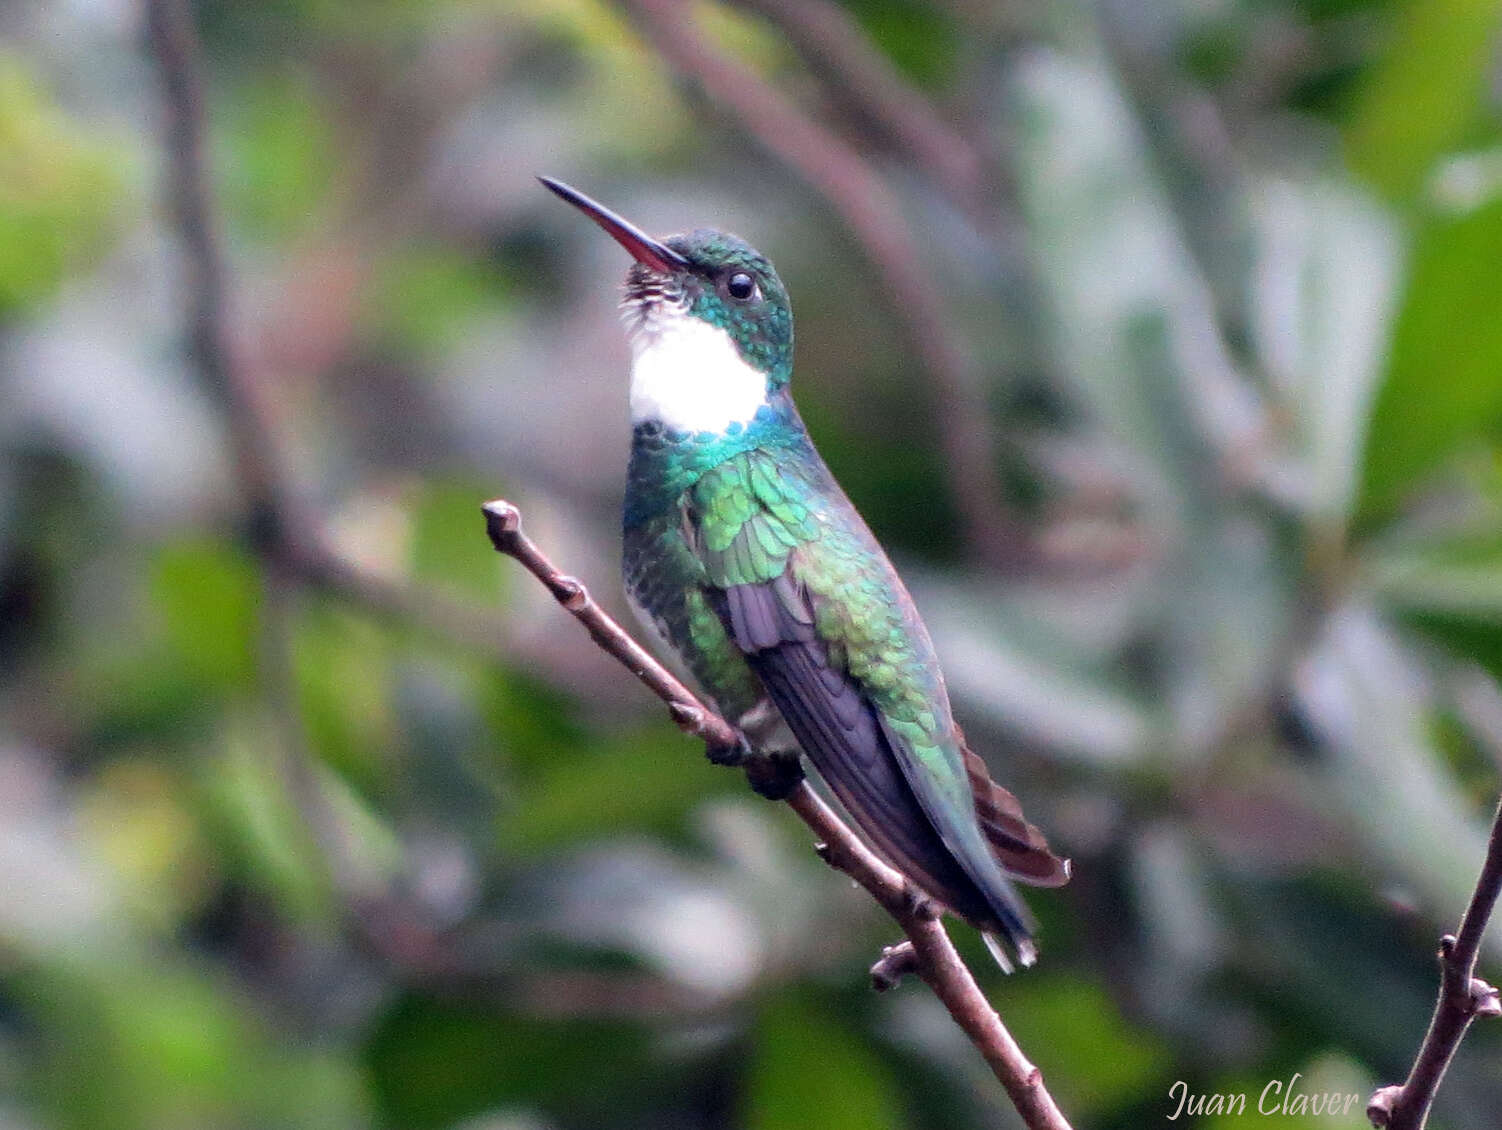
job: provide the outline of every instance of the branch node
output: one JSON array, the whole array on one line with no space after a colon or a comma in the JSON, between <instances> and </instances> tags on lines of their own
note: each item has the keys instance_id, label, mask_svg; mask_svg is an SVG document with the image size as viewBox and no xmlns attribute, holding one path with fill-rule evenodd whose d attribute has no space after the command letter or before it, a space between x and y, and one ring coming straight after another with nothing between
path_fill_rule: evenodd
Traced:
<instances>
[{"instance_id":1,"label":"branch node","mask_svg":"<svg viewBox=\"0 0 1502 1130\"><path fill-rule=\"evenodd\" d=\"M830 843L823 841L818 841L813 844L813 849L818 858L826 864L832 867L838 867L834 856L834 849Z\"/></svg>"},{"instance_id":2,"label":"branch node","mask_svg":"<svg viewBox=\"0 0 1502 1130\"><path fill-rule=\"evenodd\" d=\"M871 966L870 975L873 988L879 992L885 992L897 987L905 976L918 972L918 958L911 941L904 941L894 945L883 947L882 956Z\"/></svg>"},{"instance_id":3,"label":"branch node","mask_svg":"<svg viewBox=\"0 0 1502 1130\"><path fill-rule=\"evenodd\" d=\"M1450 1062L1472 1021L1479 1016L1502 1016L1498 990L1475 976L1478 952L1486 924L1502 891L1502 801L1493 819L1485 860L1457 932L1441 936L1438 955L1442 982L1431 1021L1406 1080L1400 1085L1383 1087L1374 1094L1367 1110L1373 1125L1400 1130L1423 1130L1437 1090Z\"/></svg>"},{"instance_id":4,"label":"branch node","mask_svg":"<svg viewBox=\"0 0 1502 1130\"><path fill-rule=\"evenodd\" d=\"M559 603L570 612L577 613L589 604L590 599L586 586L576 578L568 576L560 576L555 580L554 594Z\"/></svg>"},{"instance_id":5,"label":"branch node","mask_svg":"<svg viewBox=\"0 0 1502 1130\"><path fill-rule=\"evenodd\" d=\"M909 880L905 879L902 896L904 909L913 917L920 920L935 920L941 915L938 904Z\"/></svg>"},{"instance_id":6,"label":"branch node","mask_svg":"<svg viewBox=\"0 0 1502 1130\"><path fill-rule=\"evenodd\" d=\"M1395 1105L1401 1096L1404 1089L1398 1085L1390 1085L1379 1088L1371 1097L1366 1109L1367 1117L1374 1127L1385 1127L1389 1124Z\"/></svg>"},{"instance_id":7,"label":"branch node","mask_svg":"<svg viewBox=\"0 0 1502 1130\"><path fill-rule=\"evenodd\" d=\"M1502 1016L1502 1002L1497 988L1478 978L1472 978L1469 985L1468 1000L1470 1014L1477 1017L1493 1017Z\"/></svg>"}]
</instances>

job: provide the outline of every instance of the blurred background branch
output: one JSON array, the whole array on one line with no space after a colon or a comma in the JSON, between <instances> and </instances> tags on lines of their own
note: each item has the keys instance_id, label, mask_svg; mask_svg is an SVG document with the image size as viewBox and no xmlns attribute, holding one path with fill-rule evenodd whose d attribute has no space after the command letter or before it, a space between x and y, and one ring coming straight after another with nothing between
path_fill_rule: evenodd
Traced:
<instances>
[{"instance_id":1,"label":"blurred background branch","mask_svg":"<svg viewBox=\"0 0 1502 1130\"><path fill-rule=\"evenodd\" d=\"M283 532L286 508L272 438L265 424L259 393L233 359L235 346L229 330L227 282L218 246L219 239L205 174L202 78L197 60L197 41L187 0L149 0L146 6L148 33L161 70L165 124L164 145L168 157L166 181L187 267L184 280L191 363L226 421L238 479L244 491L248 531L274 545L291 536Z\"/></svg>"},{"instance_id":2,"label":"blurred background branch","mask_svg":"<svg viewBox=\"0 0 1502 1130\"><path fill-rule=\"evenodd\" d=\"M902 329L908 349L919 358L934 394L953 503L963 517L968 540L981 559L995 566L1014 565L1028 555L1024 529L1013 519L1000 491L991 412L974 358L952 326L947 304L928 271L929 258L912 237L896 199L875 171L847 141L817 123L748 68L714 47L696 31L692 5L683 0L623 0L623 6L668 63L694 81L715 104L734 116L742 129L815 189L856 240L875 273L862 279L887 295L888 311ZM856 94L870 104L869 89Z\"/></svg>"},{"instance_id":3,"label":"blurred background branch","mask_svg":"<svg viewBox=\"0 0 1502 1130\"><path fill-rule=\"evenodd\" d=\"M741 0L741 5L769 20L783 33L810 69L822 76L831 97L839 99L886 143L897 146L917 168L927 171L961 207L982 221L989 216L988 195L995 183L994 171L983 157L981 147L951 124L915 85L907 81L869 39L849 12L829 2L796 3L789 0Z\"/></svg>"},{"instance_id":4,"label":"blurred background branch","mask_svg":"<svg viewBox=\"0 0 1502 1130\"><path fill-rule=\"evenodd\" d=\"M190 365L218 411L234 453L233 466L243 498L245 540L266 563L258 603L260 680L276 724L284 789L308 838L308 866L330 888L353 929L380 954L404 963L418 934L424 963L450 965L431 956L438 940L410 906L400 906L384 886L372 887L358 844L351 841L317 770L302 722L292 661L298 589L304 585L406 620L462 643L495 652L505 638L487 612L457 609L452 601L364 574L328 548L320 519L300 506L288 485L268 401L274 393L253 380L233 330L231 284L221 252L206 157L205 107L198 42L189 0L145 0L147 32L162 77L167 185L185 262L183 297L187 316Z\"/></svg>"},{"instance_id":5,"label":"blurred background branch","mask_svg":"<svg viewBox=\"0 0 1502 1130\"><path fill-rule=\"evenodd\" d=\"M301 506L287 480L268 402L276 395L253 376L234 333L230 287L222 257L206 162L205 109L197 46L189 0L146 0L147 26L163 80L168 188L187 270L184 279L191 364L223 418L245 504L244 527L250 544L293 580L420 625L443 636L497 654L504 643L504 625L478 606L467 607L440 595L415 591L365 572L329 549L321 523Z\"/></svg>"}]
</instances>

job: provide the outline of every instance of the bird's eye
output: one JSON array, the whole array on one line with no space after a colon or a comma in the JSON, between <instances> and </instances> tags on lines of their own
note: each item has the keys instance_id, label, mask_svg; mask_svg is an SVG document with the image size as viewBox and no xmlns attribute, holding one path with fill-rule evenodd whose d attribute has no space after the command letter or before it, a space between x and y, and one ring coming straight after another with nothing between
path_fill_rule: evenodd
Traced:
<instances>
[{"instance_id":1,"label":"bird's eye","mask_svg":"<svg viewBox=\"0 0 1502 1130\"><path fill-rule=\"evenodd\" d=\"M754 280L748 273L738 272L731 275L727 281L726 286L727 293L734 299L743 301L751 298L756 292L756 284Z\"/></svg>"}]
</instances>

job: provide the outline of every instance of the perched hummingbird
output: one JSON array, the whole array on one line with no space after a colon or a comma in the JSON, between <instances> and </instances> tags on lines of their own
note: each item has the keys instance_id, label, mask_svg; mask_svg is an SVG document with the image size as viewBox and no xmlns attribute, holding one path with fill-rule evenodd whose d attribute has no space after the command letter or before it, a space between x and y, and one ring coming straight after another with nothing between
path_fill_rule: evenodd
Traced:
<instances>
[{"instance_id":1,"label":"perched hummingbird","mask_svg":"<svg viewBox=\"0 0 1502 1130\"><path fill-rule=\"evenodd\" d=\"M708 229L657 240L576 190L548 177L544 185L593 219L631 254L622 312L633 355L629 399L633 431L624 509L624 578L633 608L677 656L722 713L745 734L751 755L795 759L801 749L877 851L925 893L980 929L1001 966L1011 969L1002 938L1025 966L1036 960L1030 916L1007 877L1041 887L1063 884L1070 870L967 746L955 723L933 644L901 579L814 447L792 400L793 324L788 294L769 260L735 236Z\"/></svg>"}]
</instances>

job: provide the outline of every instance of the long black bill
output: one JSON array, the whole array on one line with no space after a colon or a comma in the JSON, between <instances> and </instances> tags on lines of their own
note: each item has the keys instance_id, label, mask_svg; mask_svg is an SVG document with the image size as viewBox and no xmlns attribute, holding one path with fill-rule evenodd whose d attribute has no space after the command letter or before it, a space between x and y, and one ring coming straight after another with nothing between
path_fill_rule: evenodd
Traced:
<instances>
[{"instance_id":1,"label":"long black bill","mask_svg":"<svg viewBox=\"0 0 1502 1130\"><path fill-rule=\"evenodd\" d=\"M666 274L689 267L689 260L584 194L562 182L546 176L538 176L539 181L551 191L589 216L617 241L638 261L656 271Z\"/></svg>"}]
</instances>

